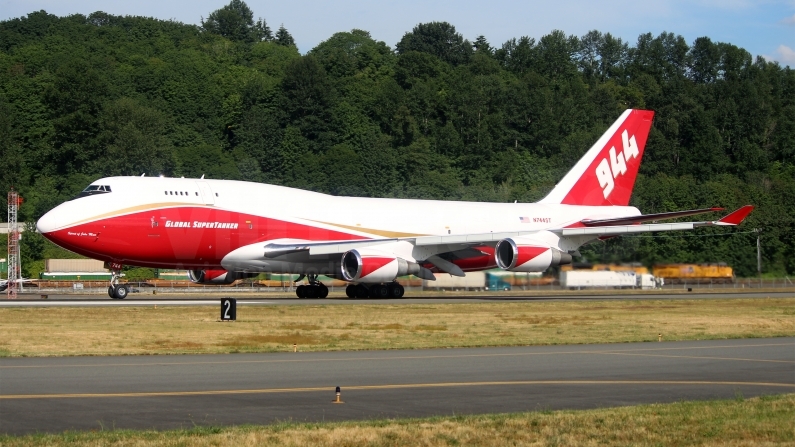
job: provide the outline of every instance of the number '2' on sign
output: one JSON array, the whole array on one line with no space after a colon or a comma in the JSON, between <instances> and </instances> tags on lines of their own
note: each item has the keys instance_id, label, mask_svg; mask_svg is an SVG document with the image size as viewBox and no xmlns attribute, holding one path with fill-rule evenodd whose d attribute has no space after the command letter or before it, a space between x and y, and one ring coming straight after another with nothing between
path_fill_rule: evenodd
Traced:
<instances>
[{"instance_id":1,"label":"number '2' on sign","mask_svg":"<svg viewBox=\"0 0 795 447\"><path fill-rule=\"evenodd\" d=\"M221 301L221 321L232 321L236 320L236 299L228 298L223 298Z\"/></svg>"}]
</instances>

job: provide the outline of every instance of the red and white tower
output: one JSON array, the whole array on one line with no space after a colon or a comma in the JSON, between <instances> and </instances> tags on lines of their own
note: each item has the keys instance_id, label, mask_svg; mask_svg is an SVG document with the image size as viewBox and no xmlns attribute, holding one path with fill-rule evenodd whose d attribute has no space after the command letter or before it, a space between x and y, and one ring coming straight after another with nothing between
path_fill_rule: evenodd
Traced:
<instances>
[{"instance_id":1,"label":"red and white tower","mask_svg":"<svg viewBox=\"0 0 795 447\"><path fill-rule=\"evenodd\" d=\"M21 200L17 192L12 189L8 194L8 267L7 274L8 286L6 290L8 299L16 299L18 290L21 284L18 280L21 279L20 250L20 233L18 223L18 211Z\"/></svg>"}]
</instances>

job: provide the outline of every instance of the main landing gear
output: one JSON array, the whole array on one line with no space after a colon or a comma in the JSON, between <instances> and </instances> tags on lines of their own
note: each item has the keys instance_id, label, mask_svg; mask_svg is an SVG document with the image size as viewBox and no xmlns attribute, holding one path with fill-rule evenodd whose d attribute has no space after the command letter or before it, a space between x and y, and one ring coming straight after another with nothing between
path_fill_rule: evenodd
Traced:
<instances>
[{"instance_id":1,"label":"main landing gear","mask_svg":"<svg viewBox=\"0 0 795 447\"><path fill-rule=\"evenodd\" d=\"M118 266L118 269L114 268L111 269L112 278L111 278L109 287L108 288L108 295L113 299L125 299L129 293L129 289L126 285L118 284L119 279L121 276L121 266Z\"/></svg>"},{"instance_id":2,"label":"main landing gear","mask_svg":"<svg viewBox=\"0 0 795 447\"><path fill-rule=\"evenodd\" d=\"M326 298L328 295L328 288L323 284L317 280L317 275L309 274L307 277L309 281L309 285L301 285L296 288L296 296L301 299L306 298L312 299L313 298Z\"/></svg>"},{"instance_id":3,"label":"main landing gear","mask_svg":"<svg viewBox=\"0 0 795 447\"><path fill-rule=\"evenodd\" d=\"M364 284L351 284L346 287L346 295L350 298L375 298L379 299L392 298L402 298L405 292L403 286L396 282L385 284L373 284L368 286Z\"/></svg>"}]
</instances>

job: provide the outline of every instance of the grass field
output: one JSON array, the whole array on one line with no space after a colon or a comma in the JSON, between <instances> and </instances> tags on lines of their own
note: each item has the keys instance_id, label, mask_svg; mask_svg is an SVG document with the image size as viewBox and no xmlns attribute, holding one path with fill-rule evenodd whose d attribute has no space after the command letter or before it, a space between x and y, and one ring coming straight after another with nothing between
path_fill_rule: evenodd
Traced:
<instances>
[{"instance_id":1,"label":"grass field","mask_svg":"<svg viewBox=\"0 0 795 447\"><path fill-rule=\"evenodd\" d=\"M659 446L686 445L713 446L795 446L795 394L745 399L741 397L728 401L687 402L577 411L557 411L416 419L310 424L285 423L266 426L214 427L197 427L192 429L160 432L120 430L12 437L0 435L0 445L10 447L47 446L249 446L268 445L291 446L469 446L585 446L608 445Z\"/></svg>"},{"instance_id":2,"label":"grass field","mask_svg":"<svg viewBox=\"0 0 795 447\"><path fill-rule=\"evenodd\" d=\"M599 343L657 341L660 333L663 340L685 340L793 336L795 332L795 299L717 299L711 300L547 302L390 305L238 306L238 321L218 323L219 307L35 308L0 308L0 356L116 355L292 351L295 343L300 351L358 350Z\"/></svg>"}]
</instances>

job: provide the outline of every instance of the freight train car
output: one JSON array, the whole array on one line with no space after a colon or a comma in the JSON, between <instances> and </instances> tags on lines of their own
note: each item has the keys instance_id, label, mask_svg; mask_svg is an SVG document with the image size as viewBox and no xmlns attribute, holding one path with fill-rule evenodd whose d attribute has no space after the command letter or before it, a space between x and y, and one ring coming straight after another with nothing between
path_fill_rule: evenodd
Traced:
<instances>
[{"instance_id":1,"label":"freight train car","mask_svg":"<svg viewBox=\"0 0 795 447\"><path fill-rule=\"evenodd\" d=\"M730 283L734 282L734 274L732 268L724 263L715 263L713 264L664 264L654 265L652 270L654 276L664 278L666 284L701 283Z\"/></svg>"},{"instance_id":2,"label":"freight train car","mask_svg":"<svg viewBox=\"0 0 795 447\"><path fill-rule=\"evenodd\" d=\"M560 267L560 272L569 271L577 271L581 270L592 271L602 271L625 272L633 272L637 274L650 274L648 268L639 263L615 264L602 264L580 263L576 263L572 264L566 265Z\"/></svg>"}]
</instances>

